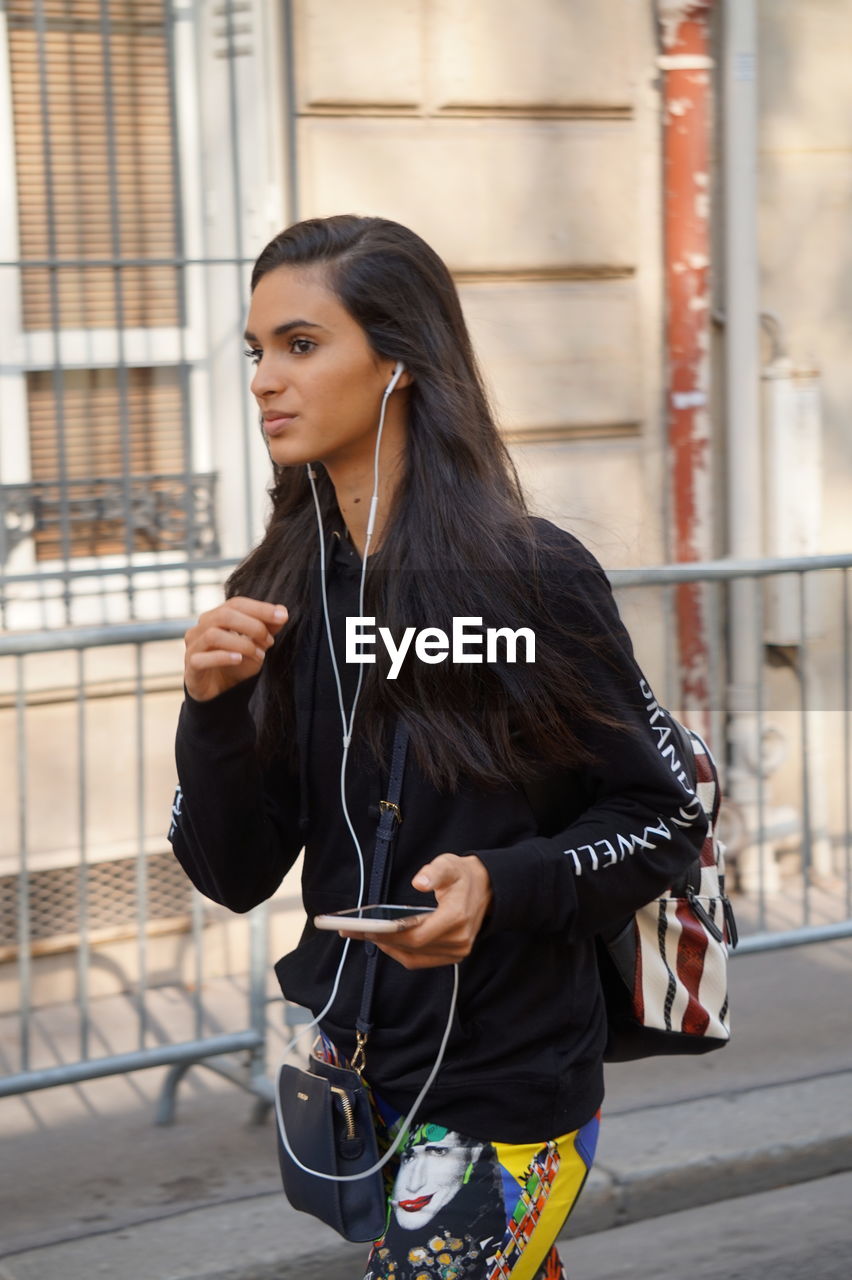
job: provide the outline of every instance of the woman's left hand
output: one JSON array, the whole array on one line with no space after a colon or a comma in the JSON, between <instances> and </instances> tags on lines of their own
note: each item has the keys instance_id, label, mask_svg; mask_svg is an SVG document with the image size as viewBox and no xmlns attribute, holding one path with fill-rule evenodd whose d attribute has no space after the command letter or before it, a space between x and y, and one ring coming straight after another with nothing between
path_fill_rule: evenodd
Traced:
<instances>
[{"instance_id":1,"label":"woman's left hand","mask_svg":"<svg viewBox=\"0 0 852 1280\"><path fill-rule=\"evenodd\" d=\"M417 919L417 923L396 934L356 935L361 939L369 938L385 953L408 969L432 967L459 962L469 955L491 903L492 894L489 876L481 860L474 855L462 857L452 853L443 853L421 869L412 880L413 887L422 892L433 891L439 905L435 910Z\"/></svg>"}]
</instances>

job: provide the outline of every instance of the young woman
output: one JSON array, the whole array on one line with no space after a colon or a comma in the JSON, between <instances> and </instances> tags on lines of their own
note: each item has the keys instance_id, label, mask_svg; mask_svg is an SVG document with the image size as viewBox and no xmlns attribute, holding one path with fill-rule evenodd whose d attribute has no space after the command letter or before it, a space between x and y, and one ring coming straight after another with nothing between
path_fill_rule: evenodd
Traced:
<instances>
[{"instance_id":1,"label":"young woman","mask_svg":"<svg viewBox=\"0 0 852 1280\"><path fill-rule=\"evenodd\" d=\"M613 927L664 890L700 849L706 822L687 782L671 770L648 723L648 693L599 564L570 534L528 514L513 467L490 414L452 278L442 261L416 234L386 219L341 216L302 222L277 235L256 261L246 336L252 383L273 468L272 509L265 537L231 576L225 603L203 615L186 636L186 695L176 740L180 790L171 837L179 861L202 893L238 912L273 895L304 845L302 885L307 919L299 945L275 966L285 997L318 1013L326 1055L352 1059L364 968L364 946L353 940L340 970L341 938L313 927L313 918L362 903L395 729L401 719L411 736L386 901L412 905L417 922L402 933L374 935L380 952L365 1074L389 1128L409 1109L435 1061L451 1007L454 964L459 964L459 989L444 1060L400 1152L385 1234L369 1254L367 1277L560 1277L555 1241L595 1156L606 1026L595 956L595 934ZM347 661L347 619L358 619L374 641L360 648L373 662ZM452 652L453 625L466 631L465 646ZM508 629L489 646L488 629Z\"/></svg>"}]
</instances>

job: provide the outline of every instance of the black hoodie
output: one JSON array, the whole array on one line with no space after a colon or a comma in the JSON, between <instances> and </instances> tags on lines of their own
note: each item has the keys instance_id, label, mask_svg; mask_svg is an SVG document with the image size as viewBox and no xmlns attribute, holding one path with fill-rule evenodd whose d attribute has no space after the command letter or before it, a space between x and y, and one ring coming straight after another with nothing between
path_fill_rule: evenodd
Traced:
<instances>
[{"instance_id":1,"label":"black hoodie","mask_svg":"<svg viewBox=\"0 0 852 1280\"><path fill-rule=\"evenodd\" d=\"M682 765L662 736L653 696L638 668L602 568L572 536L543 520L534 524L544 547L554 547L554 603L563 598L576 634L593 633L600 643L582 647L583 672L623 727L598 727L585 736L597 762L543 780L553 815L548 819L530 787L487 789L467 782L452 795L440 793L425 779L409 751L387 901L417 904L435 901L411 888L413 874L441 852L477 855L489 871L493 907L471 954L461 965L458 1008L444 1063L421 1108L428 1120L480 1139L514 1142L542 1141L580 1127L594 1114L603 1097L602 1053L607 1031L595 955L594 935L625 919L673 882L700 850L707 824ZM180 785L170 837L177 857L200 892L236 911L246 911L274 893L305 844L302 886L307 922L297 948L278 962L276 972L286 998L319 1013L330 994L343 943L337 934L314 930L313 915L353 907L358 899L358 862L339 802L341 724L327 641L323 629L297 676L298 772L289 772L280 759L261 767L249 703L256 681L249 680L207 703L185 698L175 744ZM452 967L410 971L380 954L366 1075L380 1094L401 1111L407 1110L436 1058L451 999ZM348 708L358 668L343 661L343 618L357 613L360 560L347 542L333 538L327 579L332 625ZM385 775L371 765L354 741L347 772L347 801L369 871ZM334 1005L321 1025L341 1051L351 1056L363 974L363 946L353 941Z\"/></svg>"}]
</instances>

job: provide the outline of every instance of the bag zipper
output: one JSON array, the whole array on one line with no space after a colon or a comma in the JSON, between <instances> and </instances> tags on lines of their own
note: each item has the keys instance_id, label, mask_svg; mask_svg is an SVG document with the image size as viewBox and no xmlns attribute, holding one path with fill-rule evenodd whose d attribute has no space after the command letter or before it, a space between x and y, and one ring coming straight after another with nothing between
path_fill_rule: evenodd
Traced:
<instances>
[{"instance_id":1,"label":"bag zipper","mask_svg":"<svg viewBox=\"0 0 852 1280\"><path fill-rule=\"evenodd\" d=\"M689 884L686 888L686 897L694 913L717 942L723 942L724 938L723 932L698 900L693 888Z\"/></svg>"},{"instance_id":2,"label":"bag zipper","mask_svg":"<svg viewBox=\"0 0 852 1280\"><path fill-rule=\"evenodd\" d=\"M349 1140L355 1139L356 1135L354 1109L351 1101L348 1095L344 1089L340 1087L331 1085L330 1088L331 1092L338 1096L341 1102L347 1126L346 1139Z\"/></svg>"}]
</instances>

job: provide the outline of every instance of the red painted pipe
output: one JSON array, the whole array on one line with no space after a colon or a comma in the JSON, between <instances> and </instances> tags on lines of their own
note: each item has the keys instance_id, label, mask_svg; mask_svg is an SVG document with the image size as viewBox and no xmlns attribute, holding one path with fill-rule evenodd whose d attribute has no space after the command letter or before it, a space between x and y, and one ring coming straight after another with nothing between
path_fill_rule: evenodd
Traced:
<instances>
[{"instance_id":1,"label":"red painted pipe","mask_svg":"<svg viewBox=\"0 0 852 1280\"><path fill-rule=\"evenodd\" d=\"M664 219L667 370L667 427L671 482L671 556L676 562L712 558L712 486L709 406L711 318L709 279L710 253L710 178L712 110L712 65L709 23L714 0L695 0L691 2L658 4L663 48L659 63L663 76ZM683 584L676 591L676 624L678 649L680 710L705 719L709 706L709 661L705 590L700 584Z\"/></svg>"}]
</instances>

